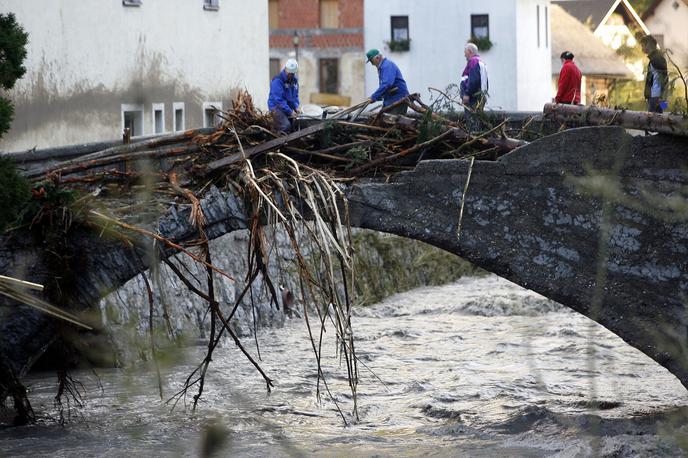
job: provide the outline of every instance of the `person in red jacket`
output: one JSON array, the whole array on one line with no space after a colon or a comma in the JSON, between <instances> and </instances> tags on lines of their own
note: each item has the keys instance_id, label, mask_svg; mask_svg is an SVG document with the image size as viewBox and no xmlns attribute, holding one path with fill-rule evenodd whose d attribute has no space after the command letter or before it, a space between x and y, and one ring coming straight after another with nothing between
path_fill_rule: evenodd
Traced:
<instances>
[{"instance_id":1,"label":"person in red jacket","mask_svg":"<svg viewBox=\"0 0 688 458\"><path fill-rule=\"evenodd\" d=\"M581 82L582 76L580 71L573 61L574 55L569 51L564 51L561 55L562 67L559 75L558 86L558 90L555 99L555 103L570 104L580 104L581 96Z\"/></svg>"}]
</instances>

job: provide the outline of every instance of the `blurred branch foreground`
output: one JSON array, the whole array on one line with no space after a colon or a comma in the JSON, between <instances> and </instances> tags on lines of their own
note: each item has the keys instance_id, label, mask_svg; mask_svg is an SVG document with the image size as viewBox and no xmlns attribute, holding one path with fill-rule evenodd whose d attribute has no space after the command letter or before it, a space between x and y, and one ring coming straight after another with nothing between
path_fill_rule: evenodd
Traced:
<instances>
[{"instance_id":1,"label":"blurred branch foreground","mask_svg":"<svg viewBox=\"0 0 688 458\"><path fill-rule=\"evenodd\" d=\"M212 357L224 335L246 355L270 391L274 375L262 370L259 355L248 349L231 327L239 302L252 291L251 284L261 278L276 309L284 305L284 296L267 268L273 255L269 242L277 225L286 233L294 252L292 270L300 276L301 291L296 301L307 324L314 355L318 391L325 393L345 422L357 415L358 362L351 319L353 282L365 280L354 273L351 227L367 228L423 241L458 255L490 271L562 303L599 322L664 366L688 386L685 299L688 287L686 262L674 254L688 252L686 138L675 136L630 137L622 127L593 127L565 130L567 126L542 116L513 119L478 112L480 132L468 129L462 119L450 120L413 96L405 101L416 115L398 116L378 112L361 117L353 111L334 120L312 121L289 136L276 136L269 131L270 117L255 110L250 95L241 92L217 128L190 131L107 148L49 165L44 151L32 165L30 153L14 157L32 183L32 197L18 221L0 239L0 273L44 286L42 300L96 330L95 334L78 329L14 298L3 298L0 310L0 400L12 399L18 424L33 421L34 415L21 379L40 355L56 343L66 353L58 360L68 366L79 351L77 342L99 340L109 332L93 309L100 297L142 274L149 303L150 352L155 358L161 340L153 316L169 319L164 302L157 303L145 272L165 262L184 286L204 301L211 322L206 355L176 394L165 395L160 382L160 398L174 404L190 395L194 409L202 394ZM216 294L218 282L235 282L234 278L214 264L209 241L236 230L248 230L246 285L234 303L223 303ZM342 409L322 370L320 338L326 329L334 329L351 393L352 409ZM66 369L60 371L58 397L79 394ZM178 262L179 256L204 268L205 278L194 276Z\"/></svg>"}]
</instances>

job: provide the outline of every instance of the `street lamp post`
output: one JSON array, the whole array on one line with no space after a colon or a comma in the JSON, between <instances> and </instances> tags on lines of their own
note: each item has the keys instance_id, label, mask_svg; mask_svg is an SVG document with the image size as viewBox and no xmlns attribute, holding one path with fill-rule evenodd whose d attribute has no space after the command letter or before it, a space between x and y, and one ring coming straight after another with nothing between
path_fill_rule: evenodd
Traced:
<instances>
[{"instance_id":1,"label":"street lamp post","mask_svg":"<svg viewBox=\"0 0 688 458\"><path fill-rule=\"evenodd\" d=\"M295 58L298 62L298 50L300 41L300 37L298 35L297 31L294 31L293 40L293 44L295 52Z\"/></svg>"}]
</instances>

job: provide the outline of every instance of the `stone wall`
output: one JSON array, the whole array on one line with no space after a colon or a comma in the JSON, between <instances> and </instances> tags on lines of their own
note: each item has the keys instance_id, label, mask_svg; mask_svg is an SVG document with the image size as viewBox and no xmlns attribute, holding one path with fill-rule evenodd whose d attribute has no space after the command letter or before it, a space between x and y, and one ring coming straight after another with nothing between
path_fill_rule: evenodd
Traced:
<instances>
[{"instance_id":1,"label":"stone wall","mask_svg":"<svg viewBox=\"0 0 688 458\"><path fill-rule=\"evenodd\" d=\"M356 304L371 304L391 294L420 286L443 283L454 280L465 274L475 274L477 269L460 258L420 242L366 230L356 230L354 235L356 282ZM154 291L154 326L157 343L164 347L170 345L170 334L184 346L206 341L210 328L210 317L206 303L193 294L172 272L166 265L157 272L145 272ZM149 324L149 305L146 285L140 274L117 291L105 297L99 304L103 328L108 331L115 364L126 365L148 355L150 349ZM259 275L252 289L254 308L249 294L245 296L231 322L234 331L241 337L251 336L255 327L281 326L288 314L298 320L303 301L299 291L299 281L290 243L284 232L276 230L273 261L269 267L273 280L296 297L294 305L285 312L284 304L280 304L279 309L272 304L264 282ZM240 230L210 241L213 263L236 279L234 283L219 275L215 276L216 296L226 317L244 287L247 269L246 256L249 239L248 231ZM195 284L203 291L207 290L204 268L186 258L185 265L200 283ZM169 316L171 333L163 316L163 302ZM185 259L177 254L176 259Z\"/></svg>"}]
</instances>

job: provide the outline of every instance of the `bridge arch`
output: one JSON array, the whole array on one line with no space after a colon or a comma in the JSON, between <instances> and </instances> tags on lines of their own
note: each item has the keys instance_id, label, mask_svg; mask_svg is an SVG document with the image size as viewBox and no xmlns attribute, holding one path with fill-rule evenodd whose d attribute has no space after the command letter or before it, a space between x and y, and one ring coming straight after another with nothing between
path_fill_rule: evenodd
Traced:
<instances>
[{"instance_id":1,"label":"bridge arch","mask_svg":"<svg viewBox=\"0 0 688 458\"><path fill-rule=\"evenodd\" d=\"M688 388L687 328L688 266L688 230L684 227L688 214L684 196L688 177L688 140L664 136L632 137L620 127L593 127L569 130L538 140L495 161L440 160L420 162L414 171L401 173L388 182L376 181L357 182L346 188L352 225L423 241L462 257L487 270L563 304L596 321L668 369ZM74 300L82 305L94 304L106 292L117 288L149 266L118 241L105 239L86 231L76 235L84 269L78 276ZM208 238L212 238L248 227L242 201L231 193L211 189L202 201ZM179 242L196 238L196 230L188 222L188 210L173 208L157 224L161 235ZM13 252L6 245L0 253L0 267L11 273L38 255L39 248L16 240ZM51 321L28 310L20 323L36 330L23 339L38 352L42 341L35 336L49 335ZM16 355L17 360L0 362L19 371L31 362ZM12 334L1 332L4 347ZM39 281L42 273L38 270L30 277Z\"/></svg>"}]
</instances>

